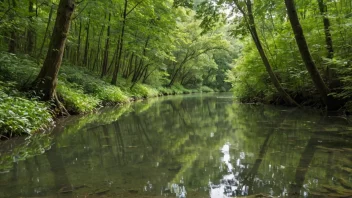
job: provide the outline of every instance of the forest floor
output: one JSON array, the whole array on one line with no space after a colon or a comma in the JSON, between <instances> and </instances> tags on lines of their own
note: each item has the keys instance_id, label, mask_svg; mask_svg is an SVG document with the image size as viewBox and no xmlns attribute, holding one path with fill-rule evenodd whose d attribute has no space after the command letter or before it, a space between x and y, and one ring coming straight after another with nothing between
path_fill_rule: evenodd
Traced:
<instances>
[{"instance_id":1,"label":"forest floor","mask_svg":"<svg viewBox=\"0 0 352 198\"><path fill-rule=\"evenodd\" d=\"M53 125L55 118L55 114L52 108L53 104L49 102L41 102L39 99L40 94L30 90L31 84L40 70L41 65L36 63L34 59L28 56L22 55L16 55L3 52L0 55L0 139L27 134L30 135L38 131L41 131ZM178 84L171 87L165 87L161 85L150 85L138 83L131 89L132 83L128 80L119 77L117 86L109 84L109 77L105 78L100 78L97 71L91 71L86 68L72 65L65 61L61 67L58 79L57 92L59 99L70 114L83 114L91 112L104 106L122 104L137 100L165 95L186 94L200 92L209 92L214 91L210 88L205 86L198 89L187 89Z\"/></svg>"}]
</instances>

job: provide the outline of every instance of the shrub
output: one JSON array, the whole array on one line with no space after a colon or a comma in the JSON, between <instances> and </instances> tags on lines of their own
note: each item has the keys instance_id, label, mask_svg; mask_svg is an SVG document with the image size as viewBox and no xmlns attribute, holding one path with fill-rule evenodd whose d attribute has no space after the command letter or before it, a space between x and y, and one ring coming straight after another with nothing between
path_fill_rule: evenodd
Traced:
<instances>
[{"instance_id":1,"label":"shrub","mask_svg":"<svg viewBox=\"0 0 352 198\"><path fill-rule=\"evenodd\" d=\"M112 102L123 103L128 102L128 97L120 90L121 89L115 86L109 85L101 88L96 94L98 98L104 101L108 101Z\"/></svg>"},{"instance_id":2,"label":"shrub","mask_svg":"<svg viewBox=\"0 0 352 198\"><path fill-rule=\"evenodd\" d=\"M163 87L158 87L157 90L159 91L160 95L170 95L174 94L173 90L171 88Z\"/></svg>"},{"instance_id":3,"label":"shrub","mask_svg":"<svg viewBox=\"0 0 352 198\"><path fill-rule=\"evenodd\" d=\"M0 80L7 81L14 81L18 84L22 86L31 82L35 80L34 79L39 72L40 68L35 62L31 60L27 57L23 58L16 56L16 55L4 52L0 52Z\"/></svg>"},{"instance_id":4,"label":"shrub","mask_svg":"<svg viewBox=\"0 0 352 198\"><path fill-rule=\"evenodd\" d=\"M63 81L69 82L76 87L80 89L85 93L96 97L100 100L105 101L103 102L123 103L128 101L128 97L126 95L119 87L112 85L104 81L98 77L90 73L85 72L82 68L77 69L77 68L73 66L68 66L63 66L59 76Z\"/></svg>"},{"instance_id":5,"label":"shrub","mask_svg":"<svg viewBox=\"0 0 352 198\"><path fill-rule=\"evenodd\" d=\"M191 93L191 91L185 88L181 85L180 84L176 84L172 86L171 89L173 90L174 94L186 94Z\"/></svg>"},{"instance_id":6,"label":"shrub","mask_svg":"<svg viewBox=\"0 0 352 198\"><path fill-rule=\"evenodd\" d=\"M214 90L209 87L205 86L203 86L199 89L201 89L201 92L214 92Z\"/></svg>"},{"instance_id":7,"label":"shrub","mask_svg":"<svg viewBox=\"0 0 352 198\"><path fill-rule=\"evenodd\" d=\"M16 96L12 96L8 94L6 88L0 80L0 128L1 130L0 135L3 134L10 137L19 135L24 134L31 134L36 131L43 129L54 122L51 115L47 104L34 100L30 100ZM10 92L17 94L17 93L12 87Z\"/></svg>"},{"instance_id":8,"label":"shrub","mask_svg":"<svg viewBox=\"0 0 352 198\"><path fill-rule=\"evenodd\" d=\"M77 87L72 88L73 86L66 82L62 81L61 80L59 84L58 82L57 90L59 97L63 99L64 106L72 113L85 113L93 111L99 105L101 101L97 98L90 95L86 94L82 90Z\"/></svg>"},{"instance_id":9,"label":"shrub","mask_svg":"<svg viewBox=\"0 0 352 198\"><path fill-rule=\"evenodd\" d=\"M138 98L142 98L155 97L159 95L159 91L158 90L147 85L145 85L137 83L133 88L132 87L131 94L132 94Z\"/></svg>"}]
</instances>

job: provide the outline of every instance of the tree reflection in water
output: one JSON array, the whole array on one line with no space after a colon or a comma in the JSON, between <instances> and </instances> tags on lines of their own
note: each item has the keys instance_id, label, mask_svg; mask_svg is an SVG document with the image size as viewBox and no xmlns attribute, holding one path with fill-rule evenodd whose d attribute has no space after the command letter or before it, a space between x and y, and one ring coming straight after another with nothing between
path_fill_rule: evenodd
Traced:
<instances>
[{"instance_id":1,"label":"tree reflection in water","mask_svg":"<svg viewBox=\"0 0 352 198\"><path fill-rule=\"evenodd\" d=\"M29 145L24 149L19 146L16 150L37 152L37 156L13 163L4 163L0 160L0 170L10 171L0 176L0 197L56 196L58 191L69 191L69 187L82 187L71 189L70 195L74 196L137 197L155 198L166 197L190 198L211 197L255 196L260 195L285 197L311 195L324 192L329 193L337 188L345 196L351 188L349 183L352 179L349 172L352 162L352 152L350 148L351 128L342 123L333 123L327 120L321 120L320 115L304 111L260 105L247 105L233 102L230 96L220 97L216 95L189 95L189 96L165 98L139 102L127 107L103 110L79 119L68 119L65 124L56 128L55 137L44 145L53 145L51 149L42 154L45 147L37 143L35 147ZM17 159L18 152L11 151L3 154L0 159Z\"/></svg>"}]
</instances>

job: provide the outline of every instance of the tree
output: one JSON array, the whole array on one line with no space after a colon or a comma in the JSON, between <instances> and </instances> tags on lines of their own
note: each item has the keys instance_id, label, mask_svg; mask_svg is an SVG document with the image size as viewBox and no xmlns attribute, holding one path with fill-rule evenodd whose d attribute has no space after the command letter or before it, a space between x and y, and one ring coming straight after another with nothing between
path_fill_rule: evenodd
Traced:
<instances>
[{"instance_id":1,"label":"tree","mask_svg":"<svg viewBox=\"0 0 352 198\"><path fill-rule=\"evenodd\" d=\"M292 105L299 106L301 105L297 104L295 100L291 98L291 97L284 89L281 85L277 77L273 71L270 63L266 55L257 32L256 26L252 9L252 4L251 0L245 0L244 5L245 3L245 8L241 3L240 1L236 0L234 0L234 3L239 10L242 15L243 15L246 25L247 28L250 33L259 53L265 67L269 75L272 82L277 90L286 102ZM246 6L246 11L245 9Z\"/></svg>"},{"instance_id":2,"label":"tree","mask_svg":"<svg viewBox=\"0 0 352 198\"><path fill-rule=\"evenodd\" d=\"M35 30L32 24L33 24L33 15L32 17L33 13L34 15L33 0L29 0L29 4L28 11L30 15L28 18L30 23L30 24L27 31L27 49L26 49L28 54L31 54L33 50L34 46L34 42Z\"/></svg>"},{"instance_id":3,"label":"tree","mask_svg":"<svg viewBox=\"0 0 352 198\"><path fill-rule=\"evenodd\" d=\"M301 25L299 20L294 2L294 0L285 0L285 4L287 9L288 16L292 29L294 33L296 42L303 61L311 77L325 104L328 105L328 95L330 92L329 88L327 86L324 82L317 68L309 50L309 48L304 35L302 26Z\"/></svg>"},{"instance_id":4,"label":"tree","mask_svg":"<svg viewBox=\"0 0 352 198\"><path fill-rule=\"evenodd\" d=\"M37 77L33 84L36 89L43 93L42 99L47 101L51 100L55 101L58 106L59 102L56 93L57 78L58 74L61 64L64 50L70 26L71 16L74 10L75 6L75 0L60 0L59 7L58 5L57 15L47 54L43 65L40 72Z\"/></svg>"},{"instance_id":5,"label":"tree","mask_svg":"<svg viewBox=\"0 0 352 198\"><path fill-rule=\"evenodd\" d=\"M15 53L16 49L17 41L17 34L15 30L15 24L12 24L12 26L10 34L10 39L8 47L8 52L13 53ZM14 19L16 12L15 10L17 6L17 4L16 0L12 0L12 11L11 11L9 16L10 20L14 20ZM9 7L11 7L11 5L10 1L8 1Z\"/></svg>"},{"instance_id":6,"label":"tree","mask_svg":"<svg viewBox=\"0 0 352 198\"><path fill-rule=\"evenodd\" d=\"M170 75L170 80L168 84L169 87L173 86L179 80L184 82L185 78L190 75L187 73L194 67L200 67L202 63L197 61L201 56L205 55L209 55L216 51L226 52L229 48L229 44L224 38L222 33L211 32L207 34L203 34L202 29L198 26L200 25L200 21L189 20L189 18L184 21L178 23L177 35L175 34L176 39L175 46L176 44L176 49L174 53L175 60L169 62L170 68L169 67Z\"/></svg>"},{"instance_id":7,"label":"tree","mask_svg":"<svg viewBox=\"0 0 352 198\"><path fill-rule=\"evenodd\" d=\"M328 59L332 59L334 56L334 50L333 46L332 35L330 29L330 20L328 16L327 10L327 6L324 2L324 0L317 0L320 12L323 18L324 30L325 38L327 53L328 53L327 56ZM331 76L332 71L330 71L330 67L328 65L326 68L326 78L328 82L331 82L332 78L332 74Z\"/></svg>"},{"instance_id":8,"label":"tree","mask_svg":"<svg viewBox=\"0 0 352 198\"><path fill-rule=\"evenodd\" d=\"M319 9L322 16L323 17L324 29L325 36L326 48L328 52L327 58L332 59L334 55L334 53L332 37L330 29L330 21L327 15L328 15L327 11L327 7L323 0L317 0L318 2Z\"/></svg>"},{"instance_id":9,"label":"tree","mask_svg":"<svg viewBox=\"0 0 352 198\"><path fill-rule=\"evenodd\" d=\"M111 82L111 84L116 85L117 81L117 76L119 72L121 66L122 50L123 52L124 42L125 30L126 26L126 22L128 15L132 13L138 6L144 2L144 0L141 0L134 5L130 10L126 10L128 9L128 0L124 0L124 7L122 15L121 33L120 34L118 44L118 52L117 61L114 69L113 76Z\"/></svg>"}]
</instances>

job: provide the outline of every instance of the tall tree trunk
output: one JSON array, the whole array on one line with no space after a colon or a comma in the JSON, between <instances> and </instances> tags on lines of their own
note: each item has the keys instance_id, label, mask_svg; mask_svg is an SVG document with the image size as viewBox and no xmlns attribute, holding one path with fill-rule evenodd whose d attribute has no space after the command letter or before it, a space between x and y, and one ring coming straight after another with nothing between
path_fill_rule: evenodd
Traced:
<instances>
[{"instance_id":1,"label":"tall tree trunk","mask_svg":"<svg viewBox=\"0 0 352 198\"><path fill-rule=\"evenodd\" d=\"M117 60L117 63L114 69L113 75L112 79L111 84L116 85L117 81L117 78L121 64L122 53L123 49L124 41L124 37L126 22L127 16L137 7L142 3L143 3L144 0L142 0L137 3L128 11L127 10L128 4L128 0L124 0L124 7L122 25L121 33L120 38L118 43L119 47L119 52Z\"/></svg>"},{"instance_id":2,"label":"tall tree trunk","mask_svg":"<svg viewBox=\"0 0 352 198\"><path fill-rule=\"evenodd\" d=\"M111 19L111 13L109 13L108 20L109 25L108 23L107 35L105 47L103 62L102 67L101 78L103 78L107 73L108 62L109 56L109 51L110 37L110 33L111 27L110 23Z\"/></svg>"},{"instance_id":3,"label":"tall tree trunk","mask_svg":"<svg viewBox=\"0 0 352 198\"><path fill-rule=\"evenodd\" d=\"M132 82L135 83L139 80L140 73L142 72L144 63L144 56L146 56L147 50L148 45L150 40L150 36L148 36L145 43L142 54L143 55L140 59L138 66L134 72L133 79L132 77Z\"/></svg>"},{"instance_id":4,"label":"tall tree trunk","mask_svg":"<svg viewBox=\"0 0 352 198\"><path fill-rule=\"evenodd\" d=\"M114 69L113 75L112 79L111 84L116 85L117 81L117 78L121 62L122 53L124 41L124 36L126 23L127 13L128 0L125 0L124 7L123 17L121 33L119 42L118 43L119 47L119 51L117 61L117 63Z\"/></svg>"},{"instance_id":5,"label":"tall tree trunk","mask_svg":"<svg viewBox=\"0 0 352 198\"><path fill-rule=\"evenodd\" d=\"M104 30L105 26L104 28L104 25L103 25L99 35L98 44L98 48L97 50L96 57L93 64L93 70L92 68L93 72L97 66L97 64L99 57L101 46L101 40Z\"/></svg>"},{"instance_id":6,"label":"tall tree trunk","mask_svg":"<svg viewBox=\"0 0 352 198\"><path fill-rule=\"evenodd\" d=\"M79 23L79 28L78 37L77 52L75 59L75 61L76 65L80 65L80 57L81 41L81 35L82 25L82 21L80 18Z\"/></svg>"},{"instance_id":7,"label":"tall tree trunk","mask_svg":"<svg viewBox=\"0 0 352 198\"><path fill-rule=\"evenodd\" d=\"M88 19L88 23L86 29L86 38L85 47L83 61L83 65L87 67L88 67L88 59L89 43L89 37L90 23L90 19Z\"/></svg>"},{"instance_id":8,"label":"tall tree trunk","mask_svg":"<svg viewBox=\"0 0 352 198\"><path fill-rule=\"evenodd\" d=\"M28 17L30 22L27 33L27 48L26 50L28 54L32 54L33 49L34 45L34 42L35 30L33 26L33 18L32 14L34 13L33 2L33 0L29 0L29 9L28 9L30 16Z\"/></svg>"},{"instance_id":9,"label":"tall tree trunk","mask_svg":"<svg viewBox=\"0 0 352 198\"><path fill-rule=\"evenodd\" d=\"M43 93L42 99L47 101L49 100L53 100L59 104L56 94L57 78L59 70L61 65L63 53L69 30L71 20L71 16L74 10L75 6L75 0L60 0L57 12L57 15L51 39L48 52L47 53L46 58L39 74L33 84L35 88Z\"/></svg>"},{"instance_id":10,"label":"tall tree trunk","mask_svg":"<svg viewBox=\"0 0 352 198\"><path fill-rule=\"evenodd\" d=\"M52 17L52 16L54 9L54 5L52 5L49 13L49 17L48 20L47 25L44 36L40 49L37 59L38 59L38 64L40 59L41 58L43 49L46 41L46 39L48 35L50 25Z\"/></svg>"},{"instance_id":11,"label":"tall tree trunk","mask_svg":"<svg viewBox=\"0 0 352 198\"><path fill-rule=\"evenodd\" d=\"M8 47L8 52L13 53L15 53L16 49L17 41L17 36L14 25L13 24L10 32L10 39ZM14 20L15 15L15 11L14 10L17 6L16 0L12 0L12 5L13 9L11 13L10 14L10 20ZM10 0L9 3L10 5Z\"/></svg>"},{"instance_id":12,"label":"tall tree trunk","mask_svg":"<svg viewBox=\"0 0 352 198\"><path fill-rule=\"evenodd\" d=\"M328 105L328 95L330 92L329 88L327 87L322 78L318 70L309 50L309 48L304 35L303 30L298 18L297 12L295 6L294 0L285 0L285 2L289 19L291 24L291 26L295 35L296 42L300 52L302 58L309 73L311 77L325 104Z\"/></svg>"},{"instance_id":13,"label":"tall tree trunk","mask_svg":"<svg viewBox=\"0 0 352 198\"><path fill-rule=\"evenodd\" d=\"M94 49L91 49L90 52L90 56L89 54L90 59L89 57L87 64L88 62L87 67L88 69L93 70L92 67L93 64L92 64L94 60Z\"/></svg>"},{"instance_id":14,"label":"tall tree trunk","mask_svg":"<svg viewBox=\"0 0 352 198\"><path fill-rule=\"evenodd\" d=\"M327 7L324 3L324 0L317 0L318 2L320 12L323 17L324 28L325 38L326 46L328 53L327 58L332 59L334 55L334 53L332 37L330 29L330 21L327 15Z\"/></svg>"},{"instance_id":15,"label":"tall tree trunk","mask_svg":"<svg viewBox=\"0 0 352 198\"><path fill-rule=\"evenodd\" d=\"M327 57L328 59L332 59L334 57L334 53L332 37L330 29L330 21L327 15L327 7L323 0L317 0L318 2L320 12L323 18L324 28L325 38L327 53L328 51ZM325 74L327 81L327 83L331 83L332 77L332 72L330 69L329 64L326 68L326 72Z\"/></svg>"},{"instance_id":16,"label":"tall tree trunk","mask_svg":"<svg viewBox=\"0 0 352 198\"><path fill-rule=\"evenodd\" d=\"M235 1L236 6L238 7L244 16L244 17L248 17L247 22L247 27L251 34L253 40L260 55L266 69L269 75L272 82L279 93L287 103L292 105L299 106L301 106L295 102L288 93L284 90L272 69L271 65L267 57L263 48L257 32L254 17L252 11L252 5L251 0L246 0L246 5L248 13L247 15L244 10L242 8L238 3L238 1Z\"/></svg>"},{"instance_id":17,"label":"tall tree trunk","mask_svg":"<svg viewBox=\"0 0 352 198\"><path fill-rule=\"evenodd\" d=\"M123 73L123 77L127 79L131 72L133 65L134 53L135 52L131 53L130 59L128 65L126 67L124 72Z\"/></svg>"}]
</instances>

